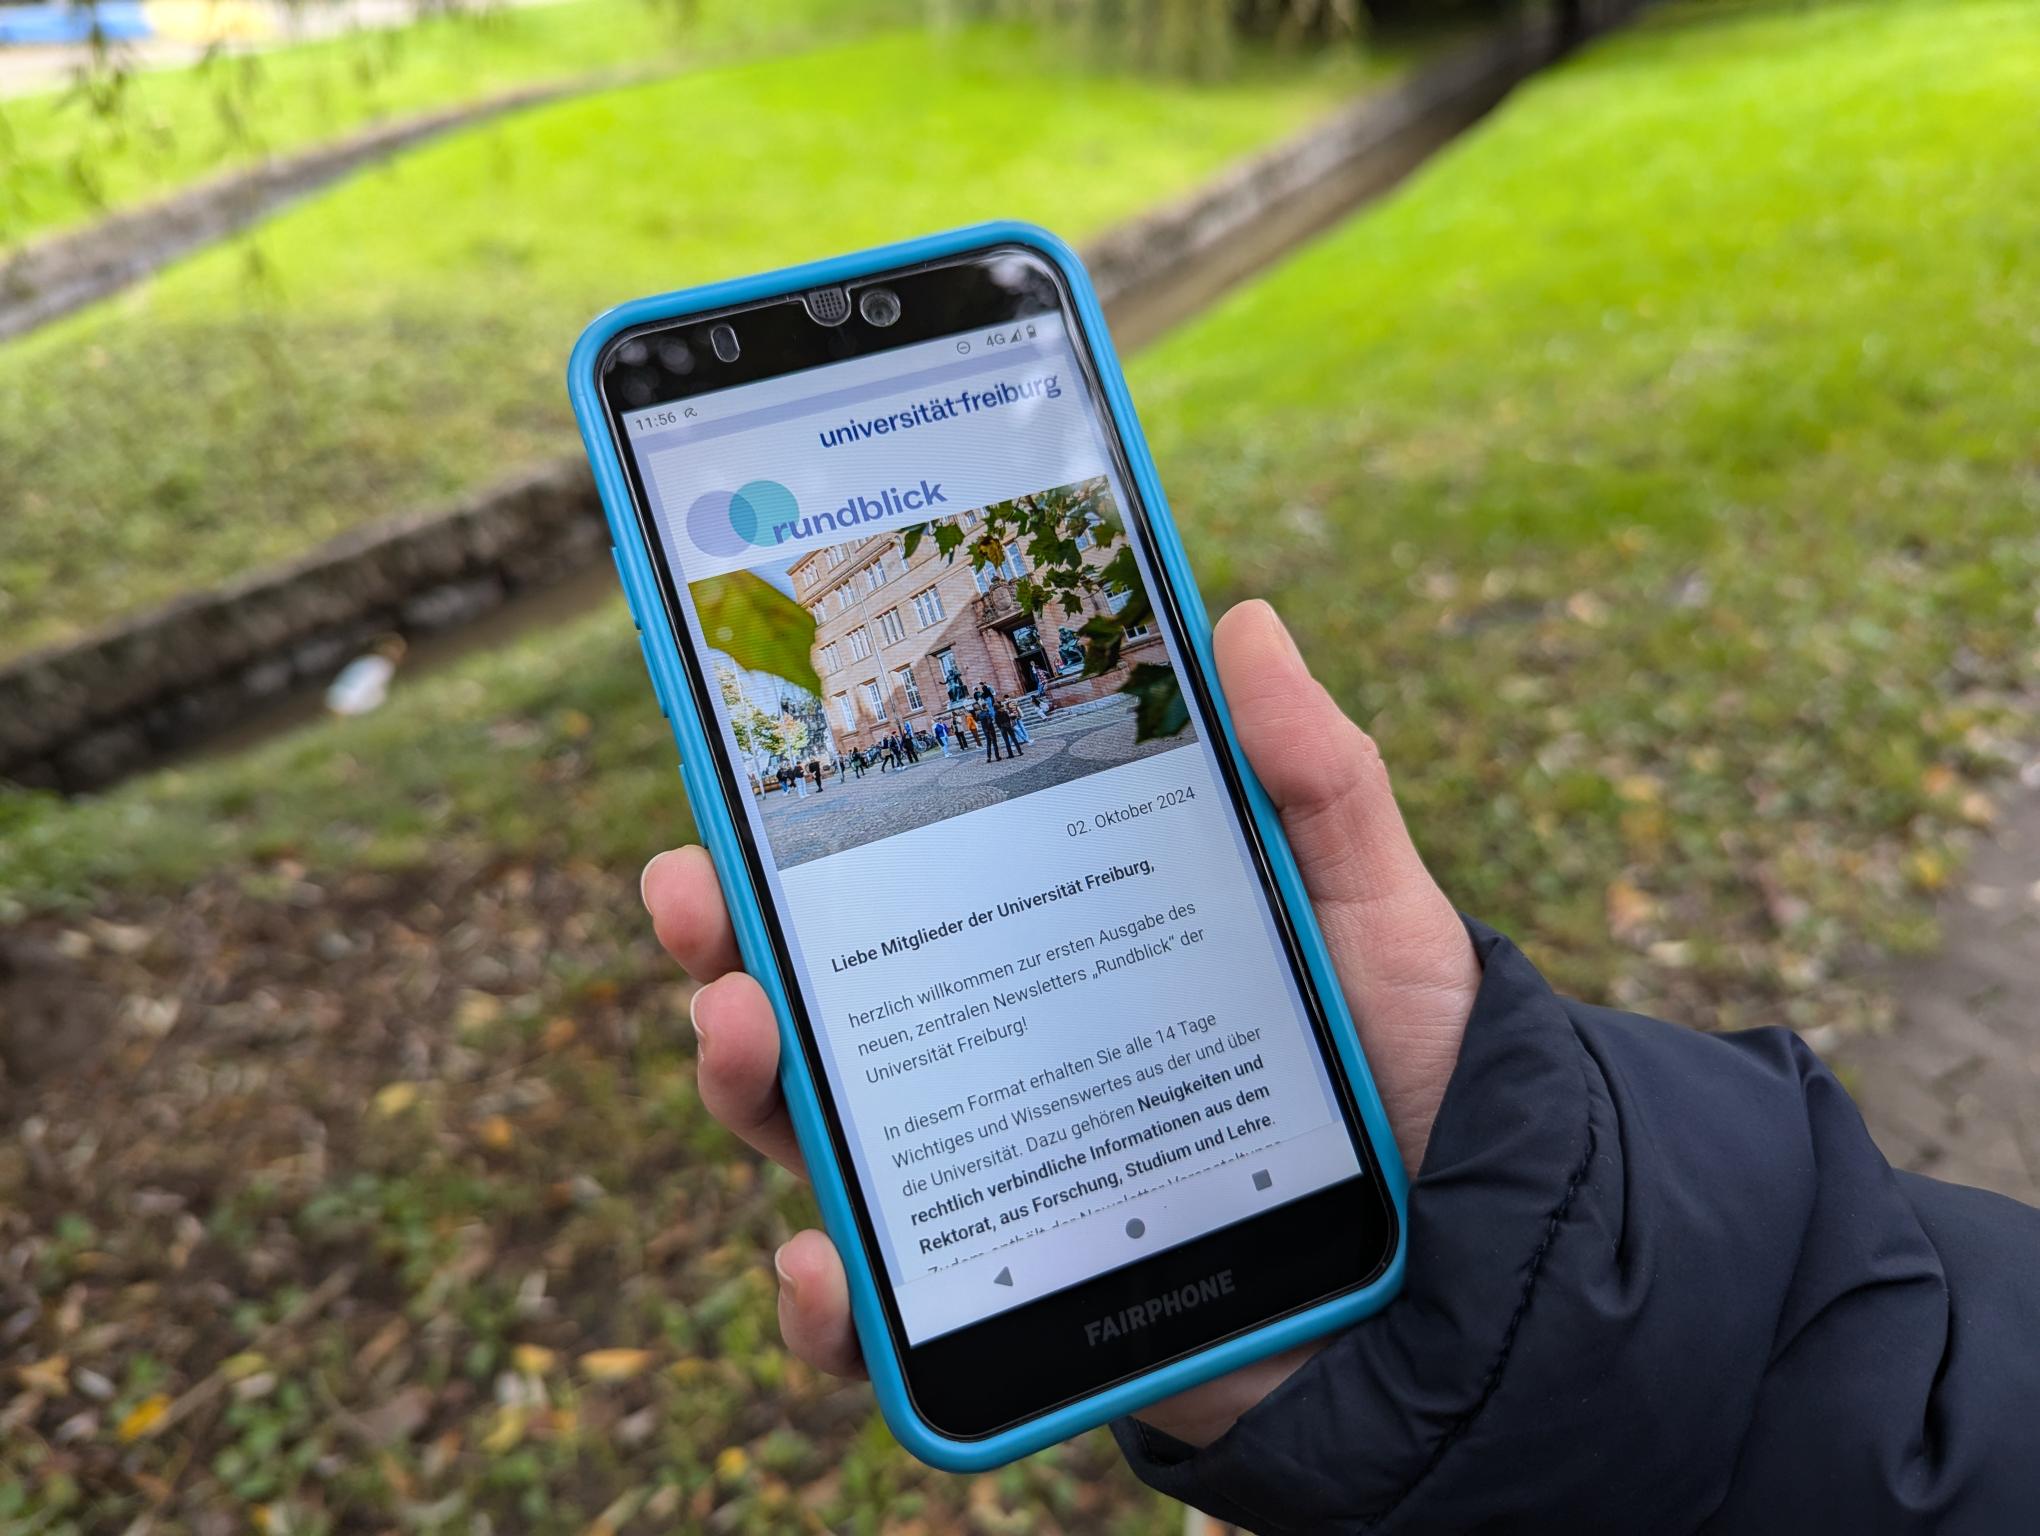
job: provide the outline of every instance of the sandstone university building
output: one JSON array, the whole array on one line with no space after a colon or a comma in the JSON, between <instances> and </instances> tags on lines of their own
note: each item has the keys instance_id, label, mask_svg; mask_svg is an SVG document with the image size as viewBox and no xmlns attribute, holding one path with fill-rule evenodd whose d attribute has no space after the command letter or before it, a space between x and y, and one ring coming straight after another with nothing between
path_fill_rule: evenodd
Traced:
<instances>
[{"instance_id":1,"label":"sandstone university building","mask_svg":"<svg viewBox=\"0 0 2040 1536\"><path fill-rule=\"evenodd\" d=\"M1000 567L975 570L966 550L947 560L926 537L910 561L897 534L881 534L812 551L788 567L796 596L817 619L813 658L833 732L841 751L867 747L905 727L926 733L942 715L954 720L968 695L983 683L1010 700L1041 687L1058 708L1104 698L1119 690L1132 666L1142 661L1166 662L1166 653L1152 625L1129 634L1117 667L1086 679L1074 644L1085 613L1069 613L1053 602L1033 619L1018 607L1010 582L1030 568L1016 545ZM1086 565L1102 566L1107 555L1092 543L1082 551ZM954 519L968 534L981 515L971 510Z\"/></svg>"}]
</instances>

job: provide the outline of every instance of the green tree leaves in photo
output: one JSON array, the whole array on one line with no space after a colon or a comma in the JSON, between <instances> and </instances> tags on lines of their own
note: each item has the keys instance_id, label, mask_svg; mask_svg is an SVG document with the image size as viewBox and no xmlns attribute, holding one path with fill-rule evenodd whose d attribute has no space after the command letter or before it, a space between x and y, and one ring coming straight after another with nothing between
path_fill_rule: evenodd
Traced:
<instances>
[{"instance_id":1,"label":"green tree leaves in photo","mask_svg":"<svg viewBox=\"0 0 2040 1536\"><path fill-rule=\"evenodd\" d=\"M968 532L953 519L903 529L903 550L909 559L931 533L939 553L950 561L967 546L974 571L1001 571L1013 546L1023 547L1033 568L1017 578L995 574L994 581L1010 581L1016 604L1035 621L1051 600L1073 617L1098 604L1081 624L1086 677L1104 674L1119 663L1127 633L1152 623L1154 611L1103 476L985 506L980 527ZM1119 691L1136 699L1137 741L1179 734L1190 722L1173 667L1143 662ZM1085 535L1102 550L1119 545L1109 561L1097 566L1083 561Z\"/></svg>"},{"instance_id":2,"label":"green tree leaves in photo","mask_svg":"<svg viewBox=\"0 0 2040 1536\"><path fill-rule=\"evenodd\" d=\"M1131 670L1128 681L1120 691L1136 700L1136 740L1141 741L1178 735L1190 724L1187 706L1173 667L1154 663L1140 663Z\"/></svg>"},{"instance_id":3,"label":"green tree leaves in photo","mask_svg":"<svg viewBox=\"0 0 2040 1536\"><path fill-rule=\"evenodd\" d=\"M822 684L814 669L811 655L816 626L809 610L750 571L737 571L691 583L690 587L707 641L746 669L767 672L818 696Z\"/></svg>"}]
</instances>

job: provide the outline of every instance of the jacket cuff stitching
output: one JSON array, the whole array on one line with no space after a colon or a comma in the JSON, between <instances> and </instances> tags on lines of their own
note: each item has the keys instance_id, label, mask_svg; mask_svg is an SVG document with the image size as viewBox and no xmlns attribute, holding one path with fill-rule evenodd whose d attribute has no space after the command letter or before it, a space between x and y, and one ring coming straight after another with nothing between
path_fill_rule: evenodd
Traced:
<instances>
[{"instance_id":1,"label":"jacket cuff stitching","mask_svg":"<svg viewBox=\"0 0 2040 1536\"><path fill-rule=\"evenodd\" d=\"M1494 1359L1483 1378L1481 1391L1475 1403L1444 1432L1423 1467L1388 1505L1360 1523L1357 1529L1370 1530L1386 1525L1433 1474L1452 1448L1469 1432L1498 1389L1546 1259L1591 1168L1597 1152L1598 1137L1590 1113L1585 1116L1585 1142L1582 1153L1548 1217L1543 1236L1528 1260L1519 1296L1508 1321ZM1595 1095L1593 1064L1568 1019L1568 1029L1580 1058L1587 1104L1591 1104Z\"/></svg>"}]
</instances>

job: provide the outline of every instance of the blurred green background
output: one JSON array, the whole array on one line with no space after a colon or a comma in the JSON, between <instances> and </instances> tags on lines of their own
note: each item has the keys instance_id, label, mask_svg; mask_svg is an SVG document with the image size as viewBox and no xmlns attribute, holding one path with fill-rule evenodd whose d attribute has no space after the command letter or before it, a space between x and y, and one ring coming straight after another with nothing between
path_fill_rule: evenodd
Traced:
<instances>
[{"instance_id":1,"label":"blurred green background","mask_svg":"<svg viewBox=\"0 0 2040 1536\"><path fill-rule=\"evenodd\" d=\"M2035 737L2040 556L2040 9L2019 0L1668 0L1538 76L1394 191L1222 296L1129 362L1132 386L1209 599L1273 598L1330 687L1381 742L1419 843L1457 904L1513 932L1561 986L1705 1027L1789 1021L1827 1048L1890 1023L1890 958L1935 944L1935 900L2002 812ZM767 1254L812 1214L804 1191L720 1134L695 1098L683 977L657 951L636 906L641 862L690 833L667 739L619 599L498 629L444 665L400 671L380 711L264 733L86 797L0 790L0 1530L1164 1532L1181 1514L1136 1488L1100 1435L974 1480L921 1470L891 1444L862 1390L817 1379L778 1347ZM408 116L547 85L561 98L439 137L321 190L104 302L0 346L0 663L575 451L559 373L578 325L610 301L997 214L1041 219L1080 242L1194 188L1494 22L1487 10L1241 5L575 0L374 25L176 64L116 47L1 84L0 247L79 229L198 181Z\"/></svg>"}]
</instances>

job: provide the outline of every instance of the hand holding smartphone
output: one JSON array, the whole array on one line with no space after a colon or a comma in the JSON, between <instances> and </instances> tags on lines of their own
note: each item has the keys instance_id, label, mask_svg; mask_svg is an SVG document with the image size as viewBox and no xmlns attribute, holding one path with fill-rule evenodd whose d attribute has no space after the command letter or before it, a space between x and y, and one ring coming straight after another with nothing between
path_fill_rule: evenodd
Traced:
<instances>
[{"instance_id":1,"label":"hand holding smartphone","mask_svg":"<svg viewBox=\"0 0 2040 1536\"><path fill-rule=\"evenodd\" d=\"M1419 1167L1482 976L1464 927L1412 846L1380 762L1371 744L1308 674L1279 620L1265 604L1250 602L1217 624L1213 647L1242 745L1279 807L1378 1080L1406 1167ZM703 985L692 1007L700 1042L698 1082L705 1104L731 1131L798 1174L805 1171L777 1078L780 1041L764 989L741 970L728 914L704 850L690 846L657 856L644 871L644 899L662 944ZM848 1377L865 1373L850 1316L845 1268L824 1233L797 1233L774 1258L781 1277L780 1322L788 1346L819 1370ZM1141 1419L1185 1442L1205 1446L1289 1376L1311 1346L1249 1365L1136 1412Z\"/></svg>"},{"instance_id":2,"label":"hand holding smartphone","mask_svg":"<svg viewBox=\"0 0 2040 1536\"><path fill-rule=\"evenodd\" d=\"M780 1086L838 1250L864 1356L894 1431L925 1460L956 1468L991 1465L1319 1334L1383 1304L1399 1277L1401 1172L1387 1123L1279 823L1239 755L1212 673L1203 617L1082 270L1052 236L1002 225L629 306L590 328L570 379L660 700L674 724L689 794L724 892L735 946L778 1024Z\"/></svg>"}]
</instances>

